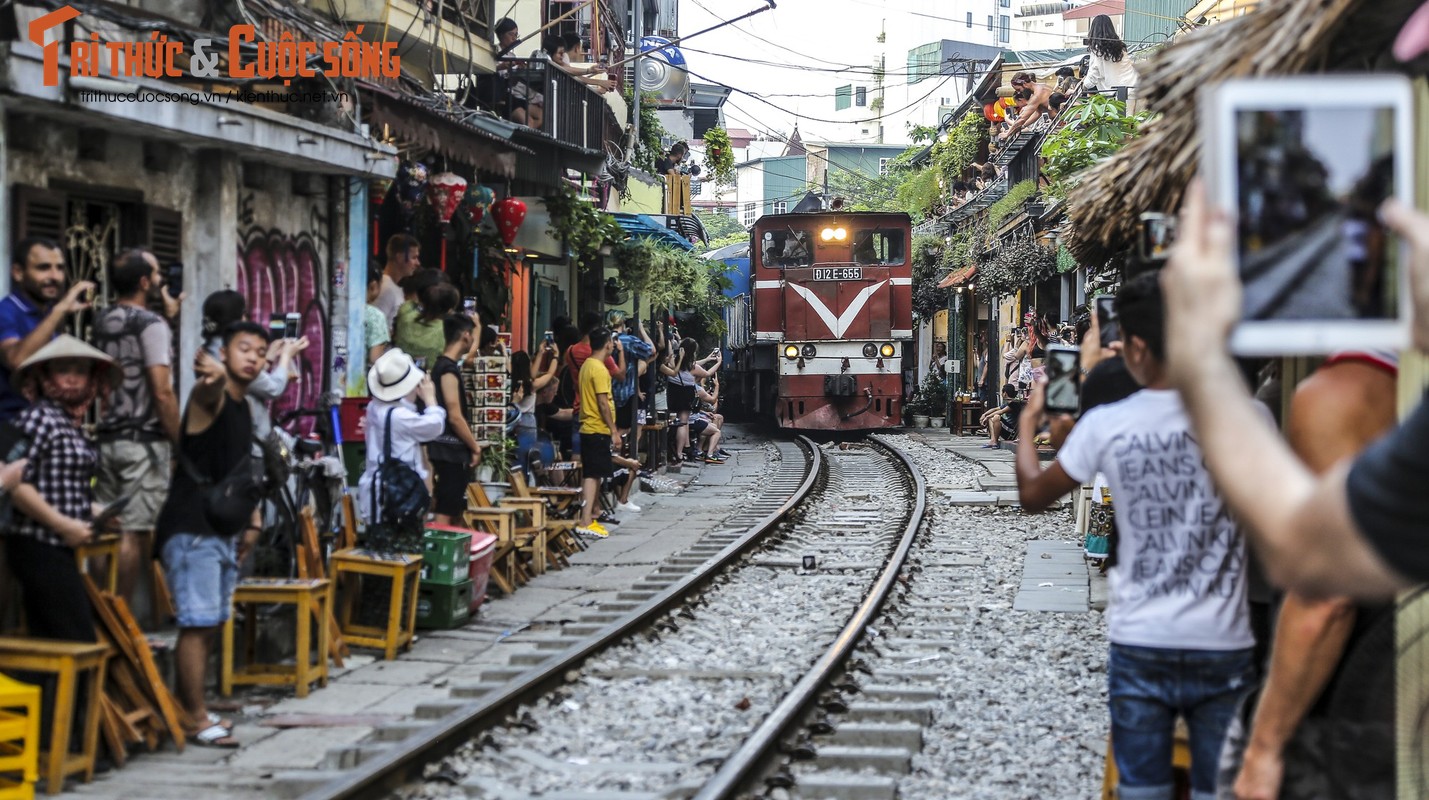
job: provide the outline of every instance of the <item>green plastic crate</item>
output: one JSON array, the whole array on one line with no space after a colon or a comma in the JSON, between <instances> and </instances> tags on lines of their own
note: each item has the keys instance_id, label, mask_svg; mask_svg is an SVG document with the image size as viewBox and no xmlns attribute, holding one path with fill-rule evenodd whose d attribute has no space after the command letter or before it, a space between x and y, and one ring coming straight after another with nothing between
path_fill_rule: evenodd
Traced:
<instances>
[{"instance_id":1,"label":"green plastic crate","mask_svg":"<svg viewBox=\"0 0 1429 800\"><path fill-rule=\"evenodd\" d=\"M470 579L470 550L471 536L469 531L441 526L427 526L423 538L423 563L420 575L421 582L453 586Z\"/></svg>"},{"instance_id":2,"label":"green plastic crate","mask_svg":"<svg viewBox=\"0 0 1429 800\"><path fill-rule=\"evenodd\" d=\"M470 618L470 608L473 582L469 579L453 585L423 582L418 587L416 626L420 628L445 629L460 627Z\"/></svg>"}]
</instances>

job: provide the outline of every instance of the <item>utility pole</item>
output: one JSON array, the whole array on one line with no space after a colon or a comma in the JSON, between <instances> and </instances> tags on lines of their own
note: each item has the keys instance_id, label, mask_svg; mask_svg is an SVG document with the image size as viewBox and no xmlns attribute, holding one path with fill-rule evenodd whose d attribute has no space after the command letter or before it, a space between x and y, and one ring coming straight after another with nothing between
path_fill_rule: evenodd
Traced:
<instances>
[{"instance_id":1,"label":"utility pole","mask_svg":"<svg viewBox=\"0 0 1429 800\"><path fill-rule=\"evenodd\" d=\"M632 29L635 57L632 63L632 104L633 120L632 127L634 134L630 159L633 168L634 156L640 146L641 107L642 93L640 87L639 56L641 44L643 8L640 0L633 0L631 4L632 16ZM630 449L631 458L640 461L640 438L643 426L639 423L639 377L637 368L637 394L631 400L636 406L631 415L632 426ZM640 306L641 298L639 292L632 292L632 316L636 331L640 330ZM627 369L636 368L627 361Z\"/></svg>"},{"instance_id":2,"label":"utility pole","mask_svg":"<svg viewBox=\"0 0 1429 800\"><path fill-rule=\"evenodd\" d=\"M883 119L885 110L884 105L884 89L886 73L886 52L884 48L886 44L886 18L881 23L880 33L878 39L880 46L878 57L878 67L875 73L875 90L878 112L876 120L877 126L877 144L884 144L884 128Z\"/></svg>"}]
</instances>

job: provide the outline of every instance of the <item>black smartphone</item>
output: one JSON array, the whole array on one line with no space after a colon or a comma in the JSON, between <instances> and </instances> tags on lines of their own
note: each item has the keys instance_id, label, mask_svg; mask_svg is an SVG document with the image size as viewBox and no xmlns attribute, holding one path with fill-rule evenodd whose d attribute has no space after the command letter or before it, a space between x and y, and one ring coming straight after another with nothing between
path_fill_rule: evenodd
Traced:
<instances>
[{"instance_id":1,"label":"black smartphone","mask_svg":"<svg viewBox=\"0 0 1429 800\"><path fill-rule=\"evenodd\" d=\"M292 340L299 339L302 319L301 314L294 312L289 312L284 317L284 327L283 334L284 338Z\"/></svg>"},{"instance_id":2,"label":"black smartphone","mask_svg":"<svg viewBox=\"0 0 1429 800\"><path fill-rule=\"evenodd\" d=\"M270 313L269 332L270 341L275 341L284 338L286 330L286 319L284 314L278 313Z\"/></svg>"},{"instance_id":3,"label":"black smartphone","mask_svg":"<svg viewBox=\"0 0 1429 800\"><path fill-rule=\"evenodd\" d=\"M1097 297L1095 301L1098 324L1100 332L1100 343L1103 347L1107 347L1113 342L1120 340L1119 328L1114 303L1116 298L1112 295L1102 295Z\"/></svg>"},{"instance_id":4,"label":"black smartphone","mask_svg":"<svg viewBox=\"0 0 1429 800\"><path fill-rule=\"evenodd\" d=\"M166 285L169 296L177 299L183 291L183 282L184 264L176 262L169 266L166 277Z\"/></svg>"},{"instance_id":5,"label":"black smartphone","mask_svg":"<svg viewBox=\"0 0 1429 800\"><path fill-rule=\"evenodd\" d=\"M1141 214L1140 221L1140 253L1143 260L1149 262L1166 260L1169 256L1169 251L1176 238L1177 232L1177 217L1151 212Z\"/></svg>"},{"instance_id":6,"label":"black smartphone","mask_svg":"<svg viewBox=\"0 0 1429 800\"><path fill-rule=\"evenodd\" d=\"M545 330L543 336L544 342L549 345L554 345L555 342L554 337L554 333L550 330Z\"/></svg>"},{"instance_id":7,"label":"black smartphone","mask_svg":"<svg viewBox=\"0 0 1429 800\"><path fill-rule=\"evenodd\" d=\"M470 314L476 312L477 308L477 299L474 297L465 297L463 301L463 308L466 314Z\"/></svg>"},{"instance_id":8,"label":"black smartphone","mask_svg":"<svg viewBox=\"0 0 1429 800\"><path fill-rule=\"evenodd\" d=\"M1057 413L1076 414L1079 408L1080 378L1080 348L1075 346L1059 345L1047 345L1044 364L1047 380L1045 406L1048 412Z\"/></svg>"},{"instance_id":9,"label":"black smartphone","mask_svg":"<svg viewBox=\"0 0 1429 800\"><path fill-rule=\"evenodd\" d=\"M118 498L103 508L91 521L92 529L103 532L113 520L117 519L134 499L134 494L126 494Z\"/></svg>"}]
</instances>

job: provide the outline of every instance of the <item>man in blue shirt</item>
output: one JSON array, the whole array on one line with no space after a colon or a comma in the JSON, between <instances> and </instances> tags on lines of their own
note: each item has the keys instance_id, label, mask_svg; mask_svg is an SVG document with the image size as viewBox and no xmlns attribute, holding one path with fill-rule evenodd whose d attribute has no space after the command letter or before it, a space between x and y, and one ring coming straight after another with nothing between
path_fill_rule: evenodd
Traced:
<instances>
[{"instance_id":1,"label":"man in blue shirt","mask_svg":"<svg viewBox=\"0 0 1429 800\"><path fill-rule=\"evenodd\" d=\"M624 374L612 382L612 394L616 409L616 425L617 441L621 441L632 426L637 393L636 388L639 371L638 364L654 355L654 347L642 324L637 326L638 335L630 330L624 312L617 310L607 312L607 324L613 332L620 331L616 338L624 352L626 368Z\"/></svg>"},{"instance_id":2,"label":"man in blue shirt","mask_svg":"<svg viewBox=\"0 0 1429 800\"><path fill-rule=\"evenodd\" d=\"M29 237L18 242L13 253L11 278L12 292L0 301L0 422L10 421L28 406L28 401L10 385L10 375L23 362L55 337L65 319L71 314L88 308L95 287L91 281L79 281L65 293L66 279L64 254L56 242L45 238Z\"/></svg>"}]
</instances>

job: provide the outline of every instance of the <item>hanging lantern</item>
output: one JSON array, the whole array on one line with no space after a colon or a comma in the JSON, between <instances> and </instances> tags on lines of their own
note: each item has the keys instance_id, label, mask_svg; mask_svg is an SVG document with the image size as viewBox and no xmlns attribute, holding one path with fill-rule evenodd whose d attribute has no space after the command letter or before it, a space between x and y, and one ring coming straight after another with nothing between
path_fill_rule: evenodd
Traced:
<instances>
[{"instance_id":1,"label":"hanging lantern","mask_svg":"<svg viewBox=\"0 0 1429 800\"><path fill-rule=\"evenodd\" d=\"M460 176L450 172L443 172L432 177L427 188L427 198L432 205L439 220L443 223L448 223L463 199L468 182Z\"/></svg>"},{"instance_id":2,"label":"hanging lantern","mask_svg":"<svg viewBox=\"0 0 1429 800\"><path fill-rule=\"evenodd\" d=\"M462 204L468 214L473 227L479 227L486 211L491 205L495 198L494 191L489 187L481 185L467 187Z\"/></svg>"},{"instance_id":3,"label":"hanging lantern","mask_svg":"<svg viewBox=\"0 0 1429 800\"><path fill-rule=\"evenodd\" d=\"M509 247L513 244L517 234L527 214L527 203L513 197L507 197L492 204L492 213L504 244Z\"/></svg>"},{"instance_id":4,"label":"hanging lantern","mask_svg":"<svg viewBox=\"0 0 1429 800\"><path fill-rule=\"evenodd\" d=\"M426 192L429 176L428 168L422 162L404 162L399 166L396 181L397 197L406 211L410 213L414 208L415 204L421 200Z\"/></svg>"},{"instance_id":5,"label":"hanging lantern","mask_svg":"<svg viewBox=\"0 0 1429 800\"><path fill-rule=\"evenodd\" d=\"M389 190L393 183L393 179L389 178L376 178L369 181L369 196L374 204L381 206L387 197Z\"/></svg>"}]
</instances>

